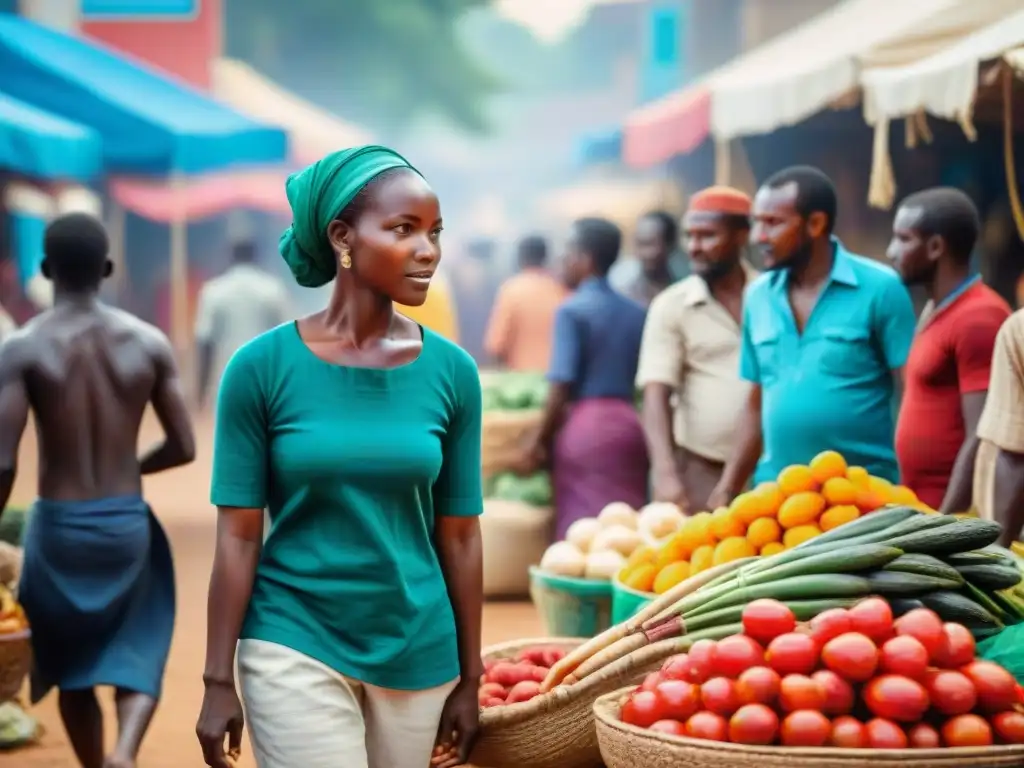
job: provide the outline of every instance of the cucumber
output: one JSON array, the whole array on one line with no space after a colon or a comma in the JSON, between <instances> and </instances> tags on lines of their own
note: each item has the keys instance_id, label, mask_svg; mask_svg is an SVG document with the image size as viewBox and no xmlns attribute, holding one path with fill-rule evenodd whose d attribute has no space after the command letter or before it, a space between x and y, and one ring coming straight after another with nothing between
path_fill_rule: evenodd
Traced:
<instances>
[{"instance_id":1,"label":"cucumber","mask_svg":"<svg viewBox=\"0 0 1024 768\"><path fill-rule=\"evenodd\" d=\"M779 564L759 571L754 575L747 577L742 573L735 583L742 584L746 577L746 583L762 583L800 575L854 573L881 568L900 557L903 553L898 549L882 544L868 544L859 546L836 548L807 556L792 562Z\"/></svg>"},{"instance_id":2,"label":"cucumber","mask_svg":"<svg viewBox=\"0 0 1024 768\"><path fill-rule=\"evenodd\" d=\"M700 614L684 622L684 634L712 627L741 622L743 611L747 604L739 604ZM798 621L808 621L824 611L835 608L849 608L856 604L860 598L819 600L798 600L788 601L784 603L791 610Z\"/></svg>"},{"instance_id":3,"label":"cucumber","mask_svg":"<svg viewBox=\"0 0 1024 768\"><path fill-rule=\"evenodd\" d=\"M915 573L934 576L962 583L963 578L958 570L950 565L932 556L920 553L906 553L884 566L882 570L894 572Z\"/></svg>"},{"instance_id":4,"label":"cucumber","mask_svg":"<svg viewBox=\"0 0 1024 768\"><path fill-rule=\"evenodd\" d=\"M982 550L977 550L968 552L954 553L946 556L945 560L952 566L957 567L964 565L989 565L1004 562L1004 557L998 553Z\"/></svg>"},{"instance_id":5,"label":"cucumber","mask_svg":"<svg viewBox=\"0 0 1024 768\"><path fill-rule=\"evenodd\" d=\"M913 573L882 571L876 571L864 575L871 585L873 592L885 597L894 596L916 596L928 591L954 589L962 585L962 581L948 579L937 576L930 576Z\"/></svg>"},{"instance_id":6,"label":"cucumber","mask_svg":"<svg viewBox=\"0 0 1024 768\"><path fill-rule=\"evenodd\" d=\"M969 582L965 582L961 590L966 596L973 600L999 620L1005 622L1008 616L1004 609L991 598L987 593L973 585Z\"/></svg>"},{"instance_id":7,"label":"cucumber","mask_svg":"<svg viewBox=\"0 0 1024 768\"><path fill-rule=\"evenodd\" d=\"M972 630L976 627L1002 627L1001 622L988 611L973 600L959 592L948 590L940 590L920 595L919 599L927 607L933 610L946 622L960 623Z\"/></svg>"},{"instance_id":8,"label":"cucumber","mask_svg":"<svg viewBox=\"0 0 1024 768\"><path fill-rule=\"evenodd\" d=\"M757 599L769 598L785 602L791 600L822 600L832 598L862 597L871 593L871 583L863 577L846 574L815 574L804 575L752 585L733 585L723 594L716 596L704 603L694 607L683 616L684 621L688 622L695 616L735 605L744 605Z\"/></svg>"},{"instance_id":9,"label":"cucumber","mask_svg":"<svg viewBox=\"0 0 1024 768\"><path fill-rule=\"evenodd\" d=\"M909 552L923 553L941 555L974 550L992 543L997 540L1001 532L1001 526L997 523L979 519L957 519L944 516L933 516L939 519L953 520L950 523L933 528L905 534L888 539L886 543Z\"/></svg>"},{"instance_id":10,"label":"cucumber","mask_svg":"<svg viewBox=\"0 0 1024 768\"><path fill-rule=\"evenodd\" d=\"M999 591L992 593L991 597L1003 610L1005 614L1004 622L1011 623L1018 623L1024 620L1024 605L1011 591Z\"/></svg>"},{"instance_id":11,"label":"cucumber","mask_svg":"<svg viewBox=\"0 0 1024 768\"><path fill-rule=\"evenodd\" d=\"M913 610L926 607L920 600L913 598L904 598L894 597L887 600L892 610L895 617L901 616Z\"/></svg>"},{"instance_id":12,"label":"cucumber","mask_svg":"<svg viewBox=\"0 0 1024 768\"><path fill-rule=\"evenodd\" d=\"M993 564L989 565L971 565L959 566L955 569L968 581L981 590L994 591L1013 588L1021 582L1021 574L1019 570L1001 565Z\"/></svg>"},{"instance_id":13,"label":"cucumber","mask_svg":"<svg viewBox=\"0 0 1024 768\"><path fill-rule=\"evenodd\" d=\"M894 506L864 515L852 521L839 526L816 537L808 540L796 546L794 550L806 549L810 546L815 546L841 540L846 540L866 534L877 532L915 516L924 516L919 511L907 506Z\"/></svg>"}]
</instances>

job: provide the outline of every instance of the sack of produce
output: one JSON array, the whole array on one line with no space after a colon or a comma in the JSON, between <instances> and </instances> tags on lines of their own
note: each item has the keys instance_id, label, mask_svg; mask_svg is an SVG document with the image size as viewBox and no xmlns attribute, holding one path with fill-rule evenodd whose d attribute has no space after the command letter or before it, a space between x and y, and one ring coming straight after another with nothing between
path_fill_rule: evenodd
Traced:
<instances>
[{"instance_id":1,"label":"sack of produce","mask_svg":"<svg viewBox=\"0 0 1024 768\"><path fill-rule=\"evenodd\" d=\"M664 658L658 655L658 649L649 649L625 659L576 686L563 686L543 694L538 692L538 679L568 651L584 641L576 637L516 641L484 649L486 672L481 682L480 736L470 760L471 764L480 768L600 768L601 762L592 713L593 704L601 695L641 681L647 674L659 668Z\"/></svg>"},{"instance_id":2,"label":"sack of produce","mask_svg":"<svg viewBox=\"0 0 1024 768\"><path fill-rule=\"evenodd\" d=\"M14 598L13 594L6 586L0 585L0 703L13 699L19 692L22 684L30 669L32 660L31 647L31 636L24 611Z\"/></svg>"},{"instance_id":3,"label":"sack of produce","mask_svg":"<svg viewBox=\"0 0 1024 768\"><path fill-rule=\"evenodd\" d=\"M483 586L485 596L524 596L529 594L530 587L529 568L541 559L551 537L553 513L550 507L536 507L521 502L486 498L480 524L483 543Z\"/></svg>"},{"instance_id":4,"label":"sack of produce","mask_svg":"<svg viewBox=\"0 0 1024 768\"><path fill-rule=\"evenodd\" d=\"M550 476L547 472L541 471L529 476L521 476L511 472L503 472L493 476L485 481L484 496L488 499L498 499L507 501L518 502L538 507L550 507L553 502L553 494Z\"/></svg>"},{"instance_id":5,"label":"sack of produce","mask_svg":"<svg viewBox=\"0 0 1024 768\"><path fill-rule=\"evenodd\" d=\"M608 768L642 765L694 765L739 768L754 759L769 765L793 764L814 768L877 766L1011 766L1024 762L1024 691L1004 667L977 658L972 633L962 624L944 621L930 608L916 608L896 619L887 600L872 596L845 608L826 609L806 624L784 602L759 598L743 607L738 632L720 640L692 643L688 652L668 658L659 671L648 676L641 685L604 696L594 704L601 754Z\"/></svg>"},{"instance_id":6,"label":"sack of produce","mask_svg":"<svg viewBox=\"0 0 1024 768\"><path fill-rule=\"evenodd\" d=\"M540 427L542 418L542 409L547 397L547 383L542 375L510 372L481 374L483 403L482 452L482 465L484 477L488 478L512 468L520 460L525 446Z\"/></svg>"}]
</instances>

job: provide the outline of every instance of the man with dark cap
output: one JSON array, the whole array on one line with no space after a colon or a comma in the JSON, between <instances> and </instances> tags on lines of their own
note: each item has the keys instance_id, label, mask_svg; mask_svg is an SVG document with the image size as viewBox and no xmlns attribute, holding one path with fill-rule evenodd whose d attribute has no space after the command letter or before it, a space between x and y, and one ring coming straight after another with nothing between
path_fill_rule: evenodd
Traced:
<instances>
[{"instance_id":1,"label":"man with dark cap","mask_svg":"<svg viewBox=\"0 0 1024 768\"><path fill-rule=\"evenodd\" d=\"M25 535L23 572L18 593L33 631L32 701L37 702L54 686L60 691L60 711L71 744L83 768L132 768L158 701L173 628L175 603L173 567L167 539L141 494L142 476L190 463L195 455L194 437L169 341L160 331L127 313L99 302L100 282L112 272L106 233L99 222L86 214L70 214L52 221L45 234L43 274L54 283L54 305L18 330L0 348L0 509L7 505L15 477L18 446L31 409L40 444L38 495ZM103 719L95 693L96 686L114 687L120 733L112 754L104 758ZM167 438L140 458L136 449L142 418L151 404Z\"/></svg>"},{"instance_id":2,"label":"man with dark cap","mask_svg":"<svg viewBox=\"0 0 1024 768\"><path fill-rule=\"evenodd\" d=\"M644 390L643 425L652 464L654 498L696 511L705 508L710 494L720 480L723 466L731 451L737 405L745 400L750 385L739 378L740 328L743 290L757 273L743 257L749 234L750 198L741 191L727 187L712 187L693 195L683 222L684 239L694 274L660 293L651 304L646 319L636 384Z\"/></svg>"}]
</instances>

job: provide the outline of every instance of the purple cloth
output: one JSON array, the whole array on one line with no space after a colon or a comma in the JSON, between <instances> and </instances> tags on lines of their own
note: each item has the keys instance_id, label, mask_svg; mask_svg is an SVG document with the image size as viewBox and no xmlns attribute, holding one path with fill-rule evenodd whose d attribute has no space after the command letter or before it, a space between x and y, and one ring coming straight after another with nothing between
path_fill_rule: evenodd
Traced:
<instances>
[{"instance_id":1,"label":"purple cloth","mask_svg":"<svg viewBox=\"0 0 1024 768\"><path fill-rule=\"evenodd\" d=\"M563 539L569 526L579 518L596 516L608 503L622 501L637 509L646 502L649 473L648 455L640 420L632 404L621 399L588 399L572 404L567 418L557 437L553 457L553 479L556 514L556 539Z\"/></svg>"}]
</instances>

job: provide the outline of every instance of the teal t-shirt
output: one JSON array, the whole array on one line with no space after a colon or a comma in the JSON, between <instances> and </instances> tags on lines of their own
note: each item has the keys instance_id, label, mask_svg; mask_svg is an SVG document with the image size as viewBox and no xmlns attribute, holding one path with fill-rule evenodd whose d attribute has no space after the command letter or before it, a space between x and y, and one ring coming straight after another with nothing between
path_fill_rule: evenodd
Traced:
<instances>
[{"instance_id":1,"label":"teal t-shirt","mask_svg":"<svg viewBox=\"0 0 1024 768\"><path fill-rule=\"evenodd\" d=\"M476 365L466 351L424 328L422 353L414 362L392 369L349 368L320 360L303 342L293 322L259 336L238 350L226 367L219 390L211 500L218 507L268 508L272 524L261 557L241 637L281 644L313 658L344 675L369 684L392 689L422 690L453 681L459 673L455 620L433 538L437 516L472 516L482 514L481 449L481 389Z\"/></svg>"}]
</instances>

